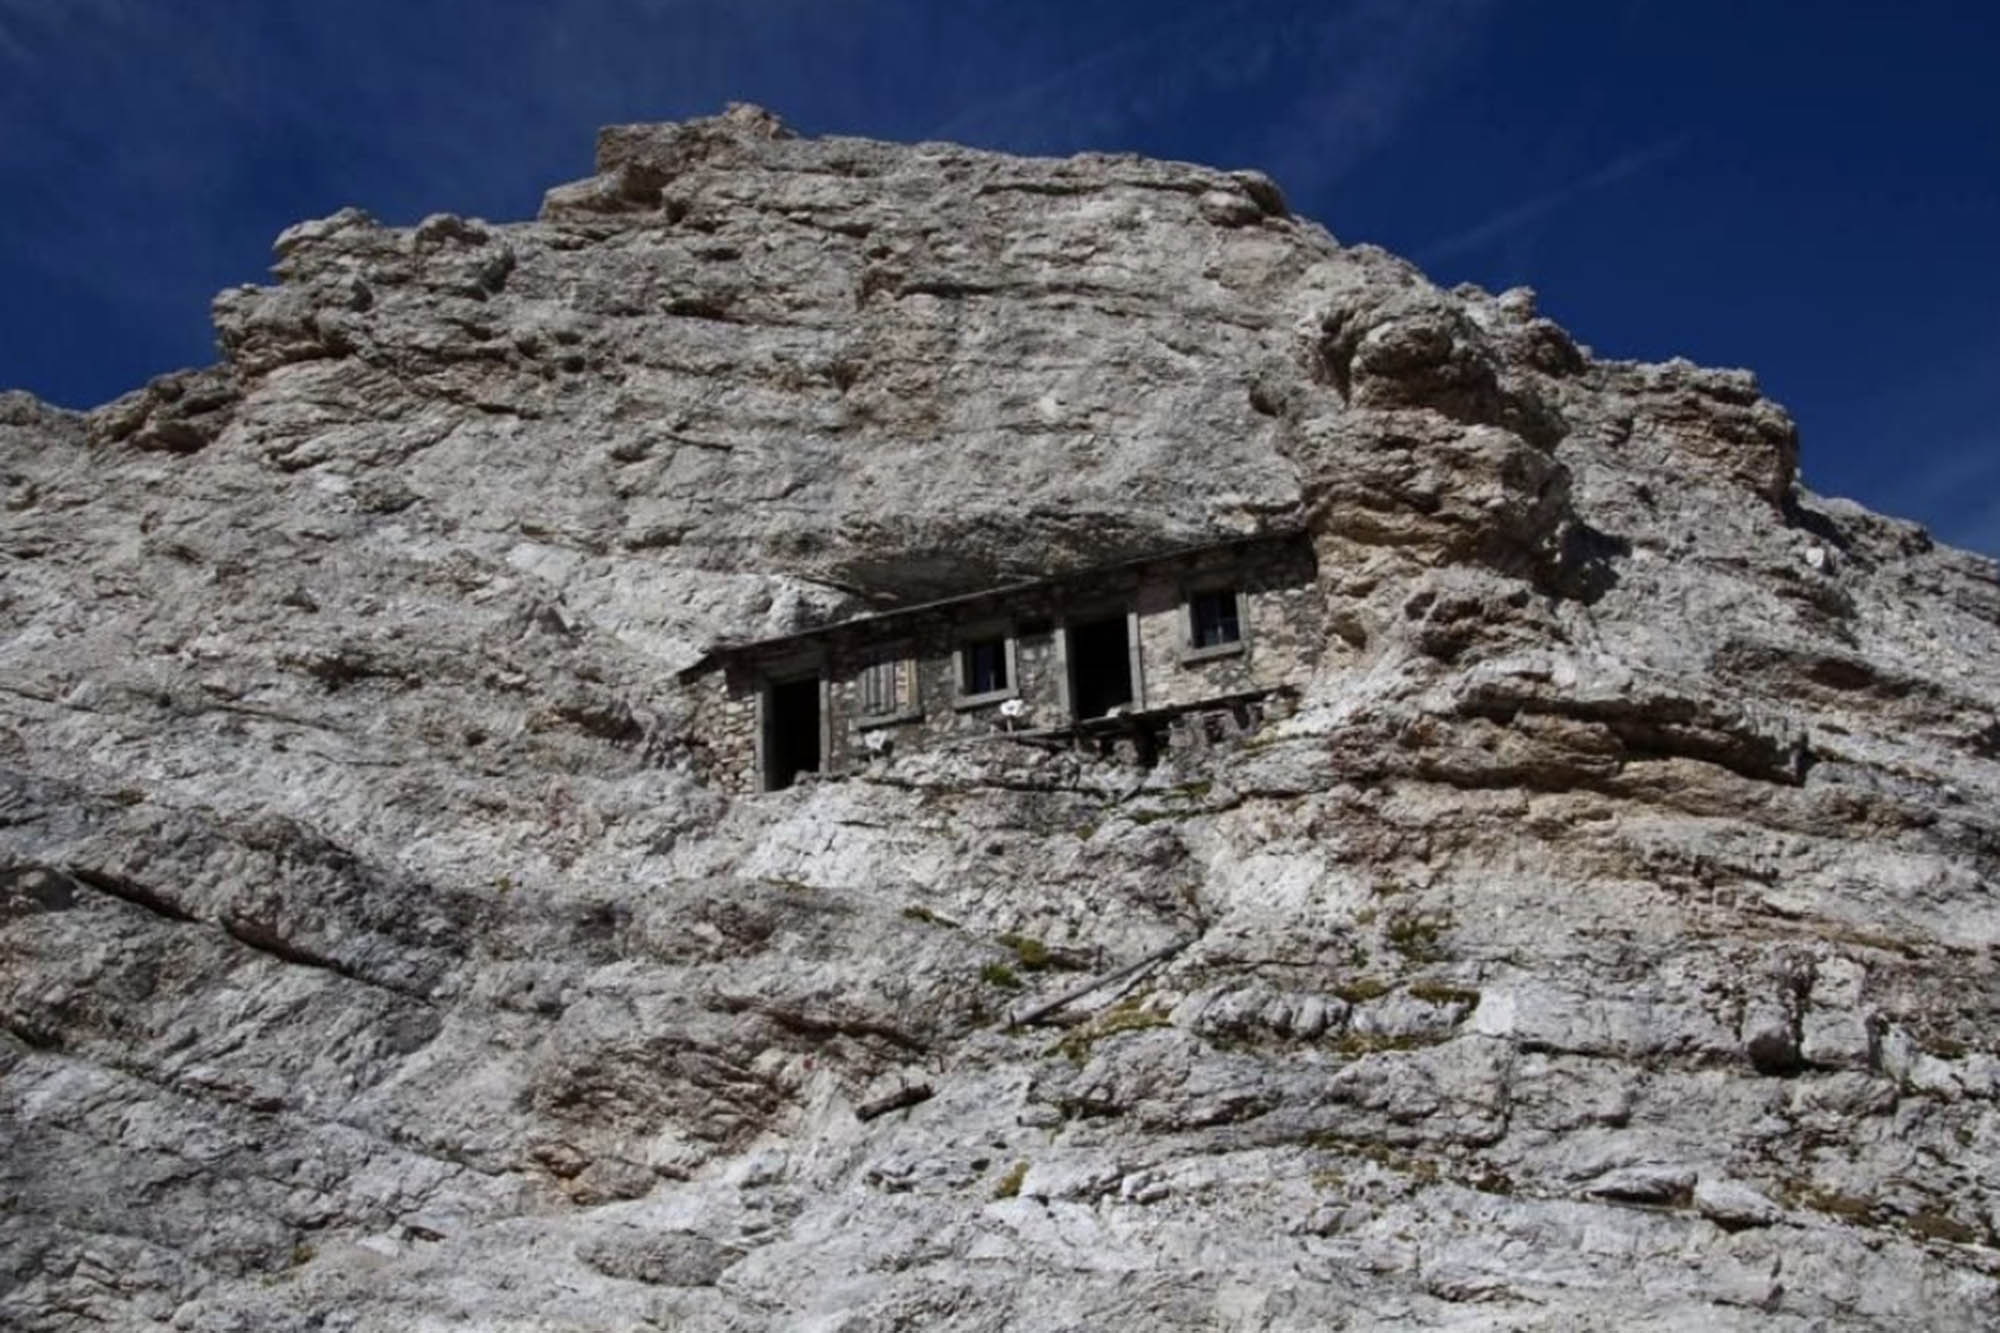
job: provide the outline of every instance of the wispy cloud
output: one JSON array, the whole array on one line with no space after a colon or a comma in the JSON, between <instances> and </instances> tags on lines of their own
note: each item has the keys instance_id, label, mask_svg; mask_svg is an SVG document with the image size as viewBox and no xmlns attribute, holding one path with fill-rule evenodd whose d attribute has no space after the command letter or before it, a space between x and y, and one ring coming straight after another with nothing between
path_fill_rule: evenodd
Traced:
<instances>
[{"instance_id":1,"label":"wispy cloud","mask_svg":"<svg viewBox=\"0 0 2000 1333\"><path fill-rule=\"evenodd\" d=\"M1305 191L1331 182L1392 137L1409 113L1476 44L1494 7L1491 0L1348 0L1306 7L1288 0L1238 0L1168 9L1173 17L1084 50L1058 65L956 109L932 128L929 135L1039 153L1142 143L1149 127L1206 107L1219 139L1255 125L1254 137L1188 149L1268 169L1290 189Z\"/></svg>"},{"instance_id":2,"label":"wispy cloud","mask_svg":"<svg viewBox=\"0 0 2000 1333\"><path fill-rule=\"evenodd\" d=\"M128 332L115 340L90 336L79 313L61 342L47 317L0 321L0 375L75 403L116 391L134 376L208 355L203 313L215 288L263 276L269 238L290 222L355 203L394 223L443 209L507 219L530 215L549 184L587 174L595 125L711 113L731 98L765 101L804 128L908 138L924 131L1033 153L1128 148L1265 168L1302 194L1388 142L1476 37L1498 0L1199 0L1147 10L1047 0L946 5L910 0L486 0L473 24L453 7L396 0L264 0L248 6L180 6L153 0L0 0L0 195L0 283L26 272L55 311L112 310Z\"/></svg>"},{"instance_id":3,"label":"wispy cloud","mask_svg":"<svg viewBox=\"0 0 2000 1333\"><path fill-rule=\"evenodd\" d=\"M1995 499L1943 532L1945 539L1950 543L1978 551L1991 557L2000 558L2000 499Z\"/></svg>"},{"instance_id":4,"label":"wispy cloud","mask_svg":"<svg viewBox=\"0 0 2000 1333\"><path fill-rule=\"evenodd\" d=\"M1877 501L1887 512L1924 521L1943 541L2000 556L2000 435L1989 434L1963 438L1951 444L1928 440L1910 440L1907 454L1928 461L1888 486Z\"/></svg>"},{"instance_id":5,"label":"wispy cloud","mask_svg":"<svg viewBox=\"0 0 2000 1333\"><path fill-rule=\"evenodd\" d=\"M1194 9L1097 46L1011 88L957 108L925 134L927 138L946 140L982 140L997 135L1033 139L1068 135L1079 121L1099 123L1145 109L1143 91L1119 75L1122 66L1160 68L1162 51L1190 38L1200 38L1219 31L1250 8L1246 0L1218 8Z\"/></svg>"},{"instance_id":6,"label":"wispy cloud","mask_svg":"<svg viewBox=\"0 0 2000 1333\"><path fill-rule=\"evenodd\" d=\"M1845 492L1886 513L1923 522L1944 541L2000 556L2000 426L2000 339L1992 337L1949 345L1927 344L1916 369L1867 381L1873 391L1855 386L1838 411L1802 415L1802 460L1806 483L1822 491Z\"/></svg>"},{"instance_id":7,"label":"wispy cloud","mask_svg":"<svg viewBox=\"0 0 2000 1333\"><path fill-rule=\"evenodd\" d=\"M1659 166L1688 148L1692 138L1684 133L1624 153L1605 164L1562 185L1503 210L1469 228L1420 248L1415 257L1420 264L1428 266L1484 247L1534 225L1581 198Z\"/></svg>"},{"instance_id":8,"label":"wispy cloud","mask_svg":"<svg viewBox=\"0 0 2000 1333\"><path fill-rule=\"evenodd\" d=\"M160 18L156 6L150 13L143 0L0 0L0 60L22 69L34 64L39 53L58 43L72 43L97 31L143 29Z\"/></svg>"},{"instance_id":9,"label":"wispy cloud","mask_svg":"<svg viewBox=\"0 0 2000 1333\"><path fill-rule=\"evenodd\" d=\"M1477 52L1499 7L1493 0L1355 0L1318 11L1300 28L1287 34L1288 48L1302 59L1301 90L1287 114L1276 117L1251 161L1274 174L1289 190L1302 195L1334 185L1364 160L1390 143L1413 113Z\"/></svg>"}]
</instances>

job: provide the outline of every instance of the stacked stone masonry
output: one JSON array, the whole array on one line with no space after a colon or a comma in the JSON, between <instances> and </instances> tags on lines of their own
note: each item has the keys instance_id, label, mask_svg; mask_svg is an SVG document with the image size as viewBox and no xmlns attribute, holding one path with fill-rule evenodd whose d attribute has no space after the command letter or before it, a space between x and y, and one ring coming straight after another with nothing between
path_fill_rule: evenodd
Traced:
<instances>
[{"instance_id":1,"label":"stacked stone masonry","mask_svg":"<svg viewBox=\"0 0 2000 1333\"><path fill-rule=\"evenodd\" d=\"M1311 676L1324 635L1313 552L1301 535L1233 539L1098 569L878 613L781 638L719 646L684 675L704 717L705 769L717 786L747 792L787 785L791 778L772 757L772 687L807 679L818 681L817 772L829 776L853 771L875 758L916 748L1002 736L1036 739L1108 734L1144 719L1172 732L1175 743L1202 744L1206 736L1255 722L1273 695L1290 695ZM1005 662L1003 682L973 694L967 656L982 644ZM1207 646L1196 646L1193 606L1205 597L1227 623ZM867 676L878 672L870 700Z\"/></svg>"}]
</instances>

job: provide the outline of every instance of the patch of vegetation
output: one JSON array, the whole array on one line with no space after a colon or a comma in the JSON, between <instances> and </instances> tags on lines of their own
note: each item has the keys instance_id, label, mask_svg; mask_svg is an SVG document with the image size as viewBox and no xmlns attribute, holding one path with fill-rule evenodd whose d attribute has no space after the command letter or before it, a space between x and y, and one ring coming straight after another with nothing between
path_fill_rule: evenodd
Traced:
<instances>
[{"instance_id":1,"label":"patch of vegetation","mask_svg":"<svg viewBox=\"0 0 2000 1333\"><path fill-rule=\"evenodd\" d=\"M1905 1226L1910 1233L1924 1239L1946 1241L1957 1244L1975 1244L1983 1238L1979 1231L1943 1212L1932 1210L1921 1210L1907 1219Z\"/></svg>"},{"instance_id":2,"label":"patch of vegetation","mask_svg":"<svg viewBox=\"0 0 2000 1333\"><path fill-rule=\"evenodd\" d=\"M1101 1015L1072 1029L1045 1051L1047 1055L1062 1054L1076 1064L1084 1063L1096 1042L1117 1033L1169 1026L1169 1020L1166 1015L1148 1007L1142 997L1132 996L1123 1000Z\"/></svg>"},{"instance_id":3,"label":"patch of vegetation","mask_svg":"<svg viewBox=\"0 0 2000 1333\"><path fill-rule=\"evenodd\" d=\"M1355 1058L1369 1054L1388 1051L1407 1051L1441 1044L1449 1039L1448 1035L1435 1033L1372 1034L1347 1031L1334 1044L1335 1051L1344 1057Z\"/></svg>"},{"instance_id":4,"label":"patch of vegetation","mask_svg":"<svg viewBox=\"0 0 2000 1333\"><path fill-rule=\"evenodd\" d=\"M1382 997L1394 989L1388 981L1373 977L1362 977L1333 987L1333 992L1338 998L1350 1005L1357 1005Z\"/></svg>"},{"instance_id":5,"label":"patch of vegetation","mask_svg":"<svg viewBox=\"0 0 2000 1333\"><path fill-rule=\"evenodd\" d=\"M1406 989L1413 998L1441 1006L1476 1006L1480 998L1479 991L1433 982L1416 982Z\"/></svg>"},{"instance_id":6,"label":"patch of vegetation","mask_svg":"<svg viewBox=\"0 0 2000 1333\"><path fill-rule=\"evenodd\" d=\"M1015 972L1005 964L997 962L990 962L982 966L979 976L987 984L1011 990L1020 990L1023 984Z\"/></svg>"},{"instance_id":7,"label":"patch of vegetation","mask_svg":"<svg viewBox=\"0 0 2000 1333\"><path fill-rule=\"evenodd\" d=\"M1467 1178L1466 1183L1472 1188L1481 1192L1501 1196L1511 1196L1514 1192L1514 1183L1508 1175L1490 1166Z\"/></svg>"},{"instance_id":8,"label":"patch of vegetation","mask_svg":"<svg viewBox=\"0 0 2000 1333\"><path fill-rule=\"evenodd\" d=\"M315 1247L301 1241L293 1247L290 1256L290 1264L294 1267L299 1267L311 1262L317 1256Z\"/></svg>"},{"instance_id":9,"label":"patch of vegetation","mask_svg":"<svg viewBox=\"0 0 2000 1333\"><path fill-rule=\"evenodd\" d=\"M901 915L906 919L930 925L949 928L956 924L919 904L913 904L902 908Z\"/></svg>"},{"instance_id":10,"label":"patch of vegetation","mask_svg":"<svg viewBox=\"0 0 2000 1333\"><path fill-rule=\"evenodd\" d=\"M1085 1096L1081 1097L1063 1097L1056 1100L1055 1104L1067 1120L1079 1120L1115 1118L1124 1114L1126 1108L1117 1102L1101 1097Z\"/></svg>"},{"instance_id":11,"label":"patch of vegetation","mask_svg":"<svg viewBox=\"0 0 2000 1333\"><path fill-rule=\"evenodd\" d=\"M1439 945L1440 937L1450 924L1449 917L1411 913L1398 915L1389 921L1386 931L1387 943L1413 962L1434 961L1445 955Z\"/></svg>"},{"instance_id":12,"label":"patch of vegetation","mask_svg":"<svg viewBox=\"0 0 2000 1333\"><path fill-rule=\"evenodd\" d=\"M1322 1170L1311 1173L1308 1181L1317 1189L1323 1191L1337 1191L1345 1188L1346 1178L1341 1172L1333 1170Z\"/></svg>"},{"instance_id":13,"label":"patch of vegetation","mask_svg":"<svg viewBox=\"0 0 2000 1333\"><path fill-rule=\"evenodd\" d=\"M1014 952L1016 965L1023 971L1038 972L1049 970L1066 971L1083 971L1089 967L1088 961L1073 952L1051 948L1035 937L1012 933L999 935L996 942Z\"/></svg>"},{"instance_id":14,"label":"patch of vegetation","mask_svg":"<svg viewBox=\"0 0 2000 1333\"><path fill-rule=\"evenodd\" d=\"M1810 933L1831 943L1853 946L1894 954L1911 959L1920 959L1923 955L1922 945L1914 940L1882 931L1869 929L1836 922L1809 922L1803 926Z\"/></svg>"},{"instance_id":15,"label":"patch of vegetation","mask_svg":"<svg viewBox=\"0 0 2000 1333\"><path fill-rule=\"evenodd\" d=\"M1876 1204L1869 1199L1807 1184L1795 1185L1791 1192L1795 1204L1856 1224L1866 1224L1876 1211Z\"/></svg>"},{"instance_id":16,"label":"patch of vegetation","mask_svg":"<svg viewBox=\"0 0 2000 1333\"><path fill-rule=\"evenodd\" d=\"M1430 1185L1438 1182L1441 1174L1438 1166L1434 1160L1428 1158L1412 1157L1401 1157L1392 1169L1399 1169L1422 1185Z\"/></svg>"},{"instance_id":17,"label":"patch of vegetation","mask_svg":"<svg viewBox=\"0 0 2000 1333\"><path fill-rule=\"evenodd\" d=\"M1408 1176L1422 1185L1435 1184L1442 1178L1437 1162L1430 1159L1403 1154L1385 1144L1369 1141L1348 1139L1328 1130L1307 1137L1307 1146L1363 1159L1389 1171Z\"/></svg>"},{"instance_id":18,"label":"patch of vegetation","mask_svg":"<svg viewBox=\"0 0 2000 1333\"><path fill-rule=\"evenodd\" d=\"M1018 1197L1022 1185L1029 1170L1029 1163L1024 1160L1018 1162L1005 1173L996 1183L991 1196L995 1201Z\"/></svg>"},{"instance_id":19,"label":"patch of vegetation","mask_svg":"<svg viewBox=\"0 0 2000 1333\"><path fill-rule=\"evenodd\" d=\"M1941 1059L1950 1060L1962 1059L1971 1051L1966 1043L1948 1035L1928 1033L1918 1036L1918 1046L1926 1053Z\"/></svg>"},{"instance_id":20,"label":"patch of vegetation","mask_svg":"<svg viewBox=\"0 0 2000 1333\"><path fill-rule=\"evenodd\" d=\"M1014 951L1018 962L1023 970L1034 972L1046 970L1053 965L1047 946L1040 940L1034 937L1011 933L998 936L998 943Z\"/></svg>"}]
</instances>

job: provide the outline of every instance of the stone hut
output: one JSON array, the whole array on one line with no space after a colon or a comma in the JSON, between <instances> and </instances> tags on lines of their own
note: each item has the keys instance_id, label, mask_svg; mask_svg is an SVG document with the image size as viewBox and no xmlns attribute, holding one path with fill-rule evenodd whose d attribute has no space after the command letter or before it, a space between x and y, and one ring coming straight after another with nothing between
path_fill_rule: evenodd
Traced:
<instances>
[{"instance_id":1,"label":"stone hut","mask_svg":"<svg viewBox=\"0 0 2000 1333\"><path fill-rule=\"evenodd\" d=\"M1274 710L1286 711L1314 665L1324 636L1313 549L1302 533L1284 533L1217 541L1113 565L875 613L772 639L718 645L682 674L683 683L700 694L709 777L724 788L745 792L781 790L807 772L838 776L892 751L988 740L1091 746L1149 763L1162 747L1197 746L1254 728Z\"/></svg>"}]
</instances>

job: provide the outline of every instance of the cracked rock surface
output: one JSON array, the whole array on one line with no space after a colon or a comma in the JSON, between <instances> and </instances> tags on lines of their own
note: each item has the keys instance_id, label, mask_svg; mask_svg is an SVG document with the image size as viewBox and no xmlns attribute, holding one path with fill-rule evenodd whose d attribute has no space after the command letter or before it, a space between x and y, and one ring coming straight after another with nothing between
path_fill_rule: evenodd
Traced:
<instances>
[{"instance_id":1,"label":"cracked rock surface","mask_svg":"<svg viewBox=\"0 0 2000 1333\"><path fill-rule=\"evenodd\" d=\"M605 130L594 177L550 191L538 221L381 227L352 209L280 236L274 285L224 292L214 311L223 358L82 414L0 397L0 1327L214 1330L653 1327L710 1329L1970 1328L2000 1321L2000 583L1992 563L1797 483L1797 432L1746 372L1598 361L1518 292L1444 291L1381 250L1340 245L1260 175L1118 156L1030 161L955 147L800 138L742 106L709 121ZM1246 740L1145 770L1003 744L888 758L853 776L742 799L703 786L689 757L704 728L674 678L711 640L783 633L864 609L1296 522L1311 531L1331 636L1295 715Z\"/></svg>"}]
</instances>

